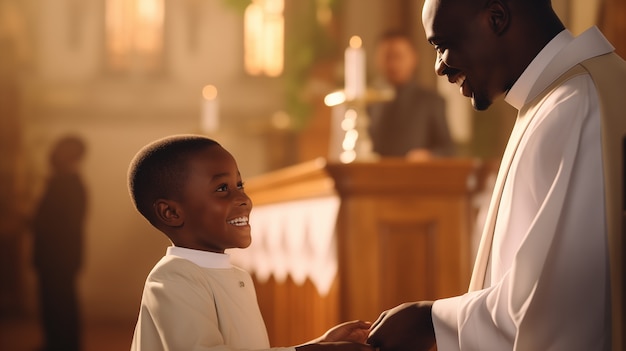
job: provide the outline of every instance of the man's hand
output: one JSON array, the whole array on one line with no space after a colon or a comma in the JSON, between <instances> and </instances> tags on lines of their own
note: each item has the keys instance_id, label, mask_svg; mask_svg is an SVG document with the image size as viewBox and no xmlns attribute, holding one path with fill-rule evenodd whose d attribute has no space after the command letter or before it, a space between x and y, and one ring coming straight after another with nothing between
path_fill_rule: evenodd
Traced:
<instances>
[{"instance_id":1,"label":"man's hand","mask_svg":"<svg viewBox=\"0 0 626 351\"><path fill-rule=\"evenodd\" d=\"M406 303L398 306L382 313L372 326L367 342L374 347L384 351L428 351L435 345L435 337L431 314L432 306L432 302L428 301L420 301L422 302Z\"/></svg>"},{"instance_id":2,"label":"man's hand","mask_svg":"<svg viewBox=\"0 0 626 351\"><path fill-rule=\"evenodd\" d=\"M351 321L340 324L332 328L325 333L320 341L325 342L347 341L365 344L371 325L371 323L358 320Z\"/></svg>"}]
</instances>

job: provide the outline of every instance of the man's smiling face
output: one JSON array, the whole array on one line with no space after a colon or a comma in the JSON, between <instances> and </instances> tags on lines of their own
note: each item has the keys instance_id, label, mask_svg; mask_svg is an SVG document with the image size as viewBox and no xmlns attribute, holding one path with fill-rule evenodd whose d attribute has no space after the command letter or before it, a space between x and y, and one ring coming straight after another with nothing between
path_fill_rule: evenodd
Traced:
<instances>
[{"instance_id":1,"label":"man's smiling face","mask_svg":"<svg viewBox=\"0 0 626 351\"><path fill-rule=\"evenodd\" d=\"M500 37L489 23L491 12L486 8L482 8L482 2L471 0L426 0L423 8L422 19L427 39L437 51L437 58L435 64L435 70L438 75L447 77L449 82L460 86L460 92L465 96L471 98L472 104L476 110L486 110L498 96L502 95L507 90L505 61L500 45Z\"/></svg>"}]
</instances>

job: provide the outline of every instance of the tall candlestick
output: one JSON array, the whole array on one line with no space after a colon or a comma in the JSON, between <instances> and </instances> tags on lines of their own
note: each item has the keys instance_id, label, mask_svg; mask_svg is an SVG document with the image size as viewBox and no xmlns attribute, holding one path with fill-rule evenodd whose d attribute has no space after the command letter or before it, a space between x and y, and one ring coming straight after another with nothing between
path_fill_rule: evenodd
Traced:
<instances>
[{"instance_id":1,"label":"tall candlestick","mask_svg":"<svg viewBox=\"0 0 626 351\"><path fill-rule=\"evenodd\" d=\"M362 42L361 38L357 36L352 36L349 42L349 46L345 51L344 60L345 88L346 101L354 100L363 98L366 90L366 59L365 52L362 47Z\"/></svg>"},{"instance_id":2,"label":"tall candlestick","mask_svg":"<svg viewBox=\"0 0 626 351\"><path fill-rule=\"evenodd\" d=\"M201 127L201 131L205 133L212 133L218 130L219 124L219 109L217 89L214 85L208 85L203 88L202 93L203 98L202 105Z\"/></svg>"}]
</instances>

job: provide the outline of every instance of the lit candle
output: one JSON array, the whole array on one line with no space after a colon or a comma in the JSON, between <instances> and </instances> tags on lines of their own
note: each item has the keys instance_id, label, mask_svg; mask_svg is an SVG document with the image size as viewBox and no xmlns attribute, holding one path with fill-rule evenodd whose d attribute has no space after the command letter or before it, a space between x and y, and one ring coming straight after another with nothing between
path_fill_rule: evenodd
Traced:
<instances>
[{"instance_id":1,"label":"lit candle","mask_svg":"<svg viewBox=\"0 0 626 351\"><path fill-rule=\"evenodd\" d=\"M353 100L362 98L365 94L366 82L366 59L365 52L362 47L362 41L360 37L356 36L351 36L349 43L349 47L345 50L344 63L345 85L345 94L346 100Z\"/></svg>"},{"instance_id":2,"label":"lit candle","mask_svg":"<svg viewBox=\"0 0 626 351\"><path fill-rule=\"evenodd\" d=\"M213 85L208 85L203 88L202 93L203 98L202 105L201 128L202 133L212 133L218 130L219 124L219 110L217 94L217 88Z\"/></svg>"}]
</instances>

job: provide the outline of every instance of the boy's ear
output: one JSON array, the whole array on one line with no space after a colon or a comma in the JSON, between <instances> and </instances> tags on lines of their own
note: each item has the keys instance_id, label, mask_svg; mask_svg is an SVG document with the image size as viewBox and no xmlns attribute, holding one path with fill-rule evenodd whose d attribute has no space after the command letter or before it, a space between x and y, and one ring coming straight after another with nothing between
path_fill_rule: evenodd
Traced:
<instances>
[{"instance_id":1,"label":"boy's ear","mask_svg":"<svg viewBox=\"0 0 626 351\"><path fill-rule=\"evenodd\" d=\"M156 216L157 220L167 226L172 227L181 227L184 223L184 214L182 209L176 201L169 200L163 199L157 199L154 204L154 209Z\"/></svg>"}]
</instances>

